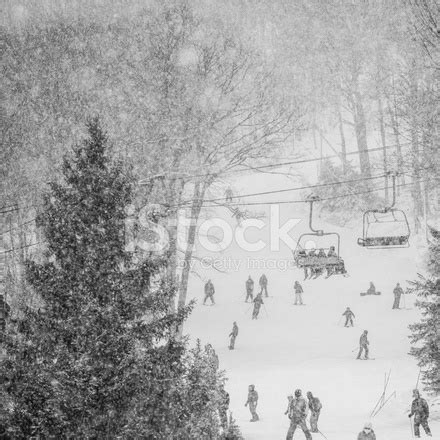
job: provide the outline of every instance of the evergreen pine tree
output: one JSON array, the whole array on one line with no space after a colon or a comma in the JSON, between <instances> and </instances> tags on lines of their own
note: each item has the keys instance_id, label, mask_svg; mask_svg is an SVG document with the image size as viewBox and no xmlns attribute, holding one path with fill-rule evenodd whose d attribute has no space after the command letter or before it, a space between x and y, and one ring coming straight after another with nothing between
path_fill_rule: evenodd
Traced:
<instances>
[{"instance_id":1,"label":"evergreen pine tree","mask_svg":"<svg viewBox=\"0 0 440 440\"><path fill-rule=\"evenodd\" d=\"M419 276L418 280L412 282L412 286L411 291L416 292L419 298L415 305L421 310L422 316L420 322L410 325L411 334L410 338L413 345L410 353L418 359L419 366L423 369L422 375L423 381L429 390L436 394L440 394L440 268L439 264L440 260L440 236L437 231L432 231L432 240L429 247L427 267L430 275L427 277Z\"/></svg>"},{"instance_id":2,"label":"evergreen pine tree","mask_svg":"<svg viewBox=\"0 0 440 440\"><path fill-rule=\"evenodd\" d=\"M170 315L168 306L174 292L160 279L165 260L150 257L133 268L132 255L125 250L124 226L125 210L132 198L132 186L120 163L111 160L107 153L107 140L96 119L88 124L89 138L74 149L73 157L65 158L62 169L65 181L61 184L52 183L44 201L44 208L37 221L44 232L49 258L45 263L28 262L26 270L28 283L40 297L44 306L37 310L27 309L6 337L6 355L0 364L0 372L5 390L0 421L10 438L127 438L131 434L145 438L175 438L172 431L179 425L184 426L189 418L179 396L184 388L185 345L174 340L173 330L185 317L189 308ZM167 429L172 435L160 437Z\"/></svg>"}]
</instances>

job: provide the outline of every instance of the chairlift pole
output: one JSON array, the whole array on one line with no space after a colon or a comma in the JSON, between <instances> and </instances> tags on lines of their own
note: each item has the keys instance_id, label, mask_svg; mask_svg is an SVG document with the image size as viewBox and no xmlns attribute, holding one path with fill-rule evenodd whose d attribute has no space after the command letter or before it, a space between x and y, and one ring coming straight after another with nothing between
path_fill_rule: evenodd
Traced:
<instances>
[{"instance_id":1,"label":"chairlift pole","mask_svg":"<svg viewBox=\"0 0 440 440\"><path fill-rule=\"evenodd\" d=\"M309 220L309 227L311 231L315 233L319 236L323 235L323 230L318 230L314 229L312 224L313 218L313 203L317 201L320 201L320 197L318 196L312 195L308 197L306 201L310 203Z\"/></svg>"},{"instance_id":2,"label":"chairlift pole","mask_svg":"<svg viewBox=\"0 0 440 440\"><path fill-rule=\"evenodd\" d=\"M389 210L393 208L394 208L396 201L396 180L397 174L394 170L393 172L389 172L392 178L392 203L387 209Z\"/></svg>"}]
</instances>

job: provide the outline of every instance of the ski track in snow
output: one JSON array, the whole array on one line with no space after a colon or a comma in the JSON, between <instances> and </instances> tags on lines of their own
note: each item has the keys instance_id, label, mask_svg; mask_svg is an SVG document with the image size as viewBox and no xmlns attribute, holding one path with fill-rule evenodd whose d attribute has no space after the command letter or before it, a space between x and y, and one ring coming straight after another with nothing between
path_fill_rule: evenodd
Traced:
<instances>
[{"instance_id":1,"label":"ski track in snow","mask_svg":"<svg viewBox=\"0 0 440 440\"><path fill-rule=\"evenodd\" d=\"M231 396L230 408L246 440L266 440L285 439L290 420L284 415L287 405L287 396L299 387L305 395L308 390L321 399L323 406L318 427L329 440L355 440L383 391L385 373L392 371L385 398L395 391L395 395L372 421L378 440L398 440L411 439L410 421L407 416L418 374L416 360L408 354L410 347L408 325L419 320L419 311L414 307L415 295L405 295L401 300L401 307L406 305L407 309L392 310L393 295L392 290L398 281L406 288L406 280L415 279L418 271L416 248L385 250L368 250L357 246L356 241L360 231L333 227L317 218L314 224L327 230L337 230L341 235L341 254L351 277L334 276L328 279L303 281L303 272L296 268L284 270L264 270L268 278L269 298L265 298L258 320L251 320L250 304L245 304L245 282L249 274L254 278L256 290L262 270L250 270L245 266L247 257L267 259L291 258L291 251L284 245L278 252L266 250L250 254L233 244L220 254L197 251L199 257L208 255L219 258L231 257L242 261L241 270L222 273L212 269L196 269L198 276L192 276L189 287L189 298L197 298L197 304L185 327L185 333L190 335L192 341L199 337L204 344L211 342L220 359L220 368L225 370L228 381L225 387ZM243 406L247 398L247 388L252 382L259 394L258 413L261 421L251 424L249 410ZM359 337L365 328L369 331L371 361L356 361ZM216 290L214 307L202 307L203 284L209 277L213 280ZM303 285L305 306L294 306L293 284L296 279ZM434 438L440 438L440 414L431 407L430 425ZM348 305L356 315L354 328L344 328L342 314ZM228 350L229 337L233 321L237 321L239 328L235 351ZM382 295L361 297L360 292L368 288L369 281L373 281ZM307 212L295 208L294 216L303 219L297 230L307 229ZM292 208L287 207L282 210L284 220L293 216ZM228 220L227 211L218 209L214 213ZM300 429L294 434L294 439L306 438ZM262 236L249 231L250 241ZM322 439L321 434L313 434L314 439ZM298 231L294 228L292 236L297 237Z\"/></svg>"}]
</instances>

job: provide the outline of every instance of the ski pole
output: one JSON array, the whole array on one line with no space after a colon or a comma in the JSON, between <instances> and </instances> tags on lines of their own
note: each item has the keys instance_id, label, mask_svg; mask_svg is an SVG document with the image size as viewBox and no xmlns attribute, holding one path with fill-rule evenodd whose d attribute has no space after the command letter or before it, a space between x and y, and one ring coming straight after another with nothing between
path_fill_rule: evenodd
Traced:
<instances>
[{"instance_id":1,"label":"ski pole","mask_svg":"<svg viewBox=\"0 0 440 440\"><path fill-rule=\"evenodd\" d=\"M373 415L372 417L375 417L383 408L390 399L394 396L395 396L396 393L394 391L377 410Z\"/></svg>"},{"instance_id":2,"label":"ski pole","mask_svg":"<svg viewBox=\"0 0 440 440\"><path fill-rule=\"evenodd\" d=\"M251 304L248 309L243 313L246 314L247 314L250 310L252 306L252 304Z\"/></svg>"},{"instance_id":3,"label":"ski pole","mask_svg":"<svg viewBox=\"0 0 440 440\"><path fill-rule=\"evenodd\" d=\"M385 397L386 391L390 377L391 373L391 368L387 377L387 375L385 372L384 389L378 401L372 411L370 415L370 417L372 417L376 410L378 406L381 406L381 401L383 406L383 401Z\"/></svg>"},{"instance_id":4,"label":"ski pole","mask_svg":"<svg viewBox=\"0 0 440 440\"><path fill-rule=\"evenodd\" d=\"M415 389L418 389L418 385L420 377L421 372L421 368L419 368L419 371L417 380Z\"/></svg>"},{"instance_id":5,"label":"ski pole","mask_svg":"<svg viewBox=\"0 0 440 440\"><path fill-rule=\"evenodd\" d=\"M409 418L411 429L412 438L414 438L414 430L412 420L413 419Z\"/></svg>"},{"instance_id":6,"label":"ski pole","mask_svg":"<svg viewBox=\"0 0 440 440\"><path fill-rule=\"evenodd\" d=\"M263 307L266 313L267 317L269 317L267 310L264 304L263 303Z\"/></svg>"}]
</instances>

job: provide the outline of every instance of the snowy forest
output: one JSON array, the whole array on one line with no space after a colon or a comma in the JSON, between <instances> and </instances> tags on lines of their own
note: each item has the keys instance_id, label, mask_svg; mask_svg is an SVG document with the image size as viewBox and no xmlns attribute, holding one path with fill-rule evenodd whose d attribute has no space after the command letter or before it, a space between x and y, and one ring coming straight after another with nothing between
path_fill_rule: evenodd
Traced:
<instances>
[{"instance_id":1,"label":"snowy forest","mask_svg":"<svg viewBox=\"0 0 440 440\"><path fill-rule=\"evenodd\" d=\"M269 440L273 439L396 440L440 435L440 2L436 0L1 0L2 63L0 313L0 439L50 439Z\"/></svg>"}]
</instances>

